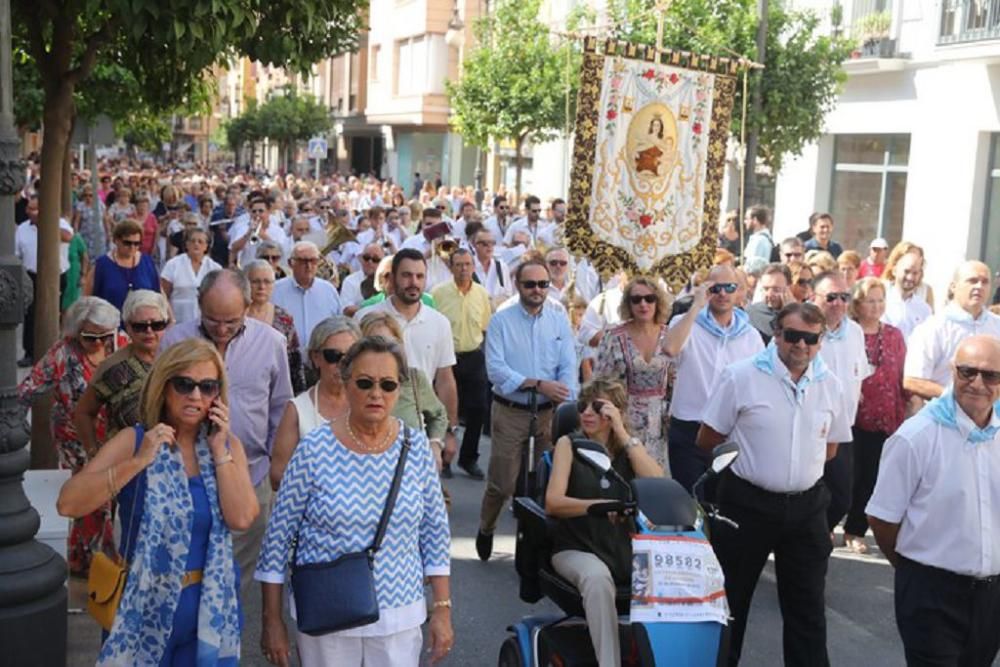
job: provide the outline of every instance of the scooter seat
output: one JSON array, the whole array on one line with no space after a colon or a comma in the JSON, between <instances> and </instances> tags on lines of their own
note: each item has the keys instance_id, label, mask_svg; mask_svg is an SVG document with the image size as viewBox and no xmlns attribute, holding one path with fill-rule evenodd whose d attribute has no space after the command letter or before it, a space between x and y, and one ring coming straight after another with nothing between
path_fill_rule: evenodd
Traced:
<instances>
[{"instance_id":1,"label":"scooter seat","mask_svg":"<svg viewBox=\"0 0 1000 667\"><path fill-rule=\"evenodd\" d=\"M556 604L566 615L584 617L585 615L581 596L575 586L557 573L545 566L539 572L539 581L542 593ZM631 590L629 585L616 586L615 604L619 615L628 615L630 611Z\"/></svg>"}]
</instances>

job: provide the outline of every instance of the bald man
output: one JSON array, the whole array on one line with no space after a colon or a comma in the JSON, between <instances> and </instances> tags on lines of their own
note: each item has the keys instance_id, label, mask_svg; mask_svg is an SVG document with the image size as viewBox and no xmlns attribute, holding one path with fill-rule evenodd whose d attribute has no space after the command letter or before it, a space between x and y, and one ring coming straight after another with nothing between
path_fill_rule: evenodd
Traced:
<instances>
[{"instance_id":1,"label":"bald man","mask_svg":"<svg viewBox=\"0 0 1000 667\"><path fill-rule=\"evenodd\" d=\"M1000 337L1000 318L987 309L991 295L991 274L988 266L978 261L965 261L956 269L949 290L952 300L940 313L926 320L916 327L907 342L907 351L904 369L904 389L924 399L930 399L941 395L951 378L951 362L960 343L969 336L983 334Z\"/></svg>"},{"instance_id":2,"label":"bald man","mask_svg":"<svg viewBox=\"0 0 1000 667\"><path fill-rule=\"evenodd\" d=\"M990 335L972 335L959 342L951 367L951 386L906 422L886 442L875 489L865 511L880 548L895 568L895 606L897 623L909 665L948 665L989 666L1000 649L1000 416L996 412L1000 391L1000 339Z\"/></svg>"},{"instance_id":3,"label":"bald man","mask_svg":"<svg viewBox=\"0 0 1000 667\"><path fill-rule=\"evenodd\" d=\"M708 303L699 310L676 358L676 374L668 436L669 446L669 466L671 475L689 490L710 464L710 453L699 449L696 444L696 439L710 391L723 369L730 364L751 357L763 349L761 337L752 326L746 313L738 308L740 283L736 272L728 266L716 266L708 273ZM686 318L675 318L670 328L681 326Z\"/></svg>"}]
</instances>

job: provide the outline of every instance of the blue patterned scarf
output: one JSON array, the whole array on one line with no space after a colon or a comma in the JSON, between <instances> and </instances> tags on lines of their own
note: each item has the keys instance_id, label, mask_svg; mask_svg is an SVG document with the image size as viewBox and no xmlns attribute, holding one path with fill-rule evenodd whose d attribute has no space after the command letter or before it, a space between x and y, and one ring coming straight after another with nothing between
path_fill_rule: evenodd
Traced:
<instances>
[{"instance_id":1,"label":"blue patterned scarf","mask_svg":"<svg viewBox=\"0 0 1000 667\"><path fill-rule=\"evenodd\" d=\"M179 601L193 525L194 513L187 477L179 450L161 446L154 461L146 470L147 482L143 512L127 582L114 623L97 661L98 667L112 666L159 665L173 628L173 619ZM198 437L195 448L212 515L212 520L198 612L197 667L239 665L240 635L237 592L231 535L222 517L213 462L205 437Z\"/></svg>"},{"instance_id":2,"label":"blue patterned scarf","mask_svg":"<svg viewBox=\"0 0 1000 667\"><path fill-rule=\"evenodd\" d=\"M954 397L953 389L949 387L941 396L930 401L923 409L932 420L939 424L957 431L959 428L957 411L958 407ZM970 420L972 427L966 439L968 443L975 444L992 441L1000 429L1000 425L995 424L996 418L984 428L978 427ZM1000 407L1000 401L994 407L994 415Z\"/></svg>"},{"instance_id":3,"label":"blue patterned scarf","mask_svg":"<svg viewBox=\"0 0 1000 667\"><path fill-rule=\"evenodd\" d=\"M751 328L749 317L742 309L734 308L732 312L732 320L729 326L724 329L711 314L707 306L704 306L698 313L696 319L696 323L715 336L719 338L735 338L741 335Z\"/></svg>"}]
</instances>

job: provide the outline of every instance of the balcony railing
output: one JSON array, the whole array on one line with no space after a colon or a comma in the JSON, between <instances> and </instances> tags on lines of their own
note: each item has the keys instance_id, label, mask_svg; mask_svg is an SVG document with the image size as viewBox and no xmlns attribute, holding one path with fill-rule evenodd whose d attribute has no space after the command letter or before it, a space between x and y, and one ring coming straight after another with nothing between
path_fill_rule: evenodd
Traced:
<instances>
[{"instance_id":1,"label":"balcony railing","mask_svg":"<svg viewBox=\"0 0 1000 667\"><path fill-rule=\"evenodd\" d=\"M950 44L995 39L1000 38L1000 0L943 0L940 30L938 44Z\"/></svg>"}]
</instances>

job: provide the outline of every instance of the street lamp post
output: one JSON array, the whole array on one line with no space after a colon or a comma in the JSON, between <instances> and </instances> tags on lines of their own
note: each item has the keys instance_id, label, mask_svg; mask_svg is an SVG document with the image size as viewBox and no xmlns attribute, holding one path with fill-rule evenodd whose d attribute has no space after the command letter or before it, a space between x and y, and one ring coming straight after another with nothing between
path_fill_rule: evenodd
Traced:
<instances>
[{"instance_id":1,"label":"street lamp post","mask_svg":"<svg viewBox=\"0 0 1000 667\"><path fill-rule=\"evenodd\" d=\"M19 159L20 142L14 126L12 107L11 22L9 0L0 0L0 351L0 508L0 650L3 656L0 662L21 667L48 667L66 664L67 617L66 564L51 548L33 539L40 525L39 515L30 505L21 482L31 460L27 446L29 438L24 413L16 397L16 329L22 318L25 298L32 293L25 286L26 275L14 252L15 227L13 197L23 186L25 177L24 163Z\"/></svg>"}]
</instances>

